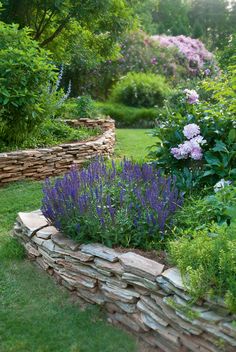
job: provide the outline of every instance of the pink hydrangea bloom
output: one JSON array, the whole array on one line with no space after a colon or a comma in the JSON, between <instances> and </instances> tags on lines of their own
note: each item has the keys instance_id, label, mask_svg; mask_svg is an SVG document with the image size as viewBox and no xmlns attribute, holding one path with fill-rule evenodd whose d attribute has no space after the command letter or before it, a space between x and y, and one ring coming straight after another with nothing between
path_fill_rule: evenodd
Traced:
<instances>
[{"instance_id":1,"label":"pink hydrangea bloom","mask_svg":"<svg viewBox=\"0 0 236 352\"><path fill-rule=\"evenodd\" d=\"M190 104L195 104L199 101L199 97L198 93L194 90L185 89L184 92L186 94L187 102Z\"/></svg>"},{"instance_id":2,"label":"pink hydrangea bloom","mask_svg":"<svg viewBox=\"0 0 236 352\"><path fill-rule=\"evenodd\" d=\"M198 147L194 147L191 152L190 155L190 157L194 160L201 160L203 155L201 147L200 146Z\"/></svg>"},{"instance_id":3,"label":"pink hydrangea bloom","mask_svg":"<svg viewBox=\"0 0 236 352\"><path fill-rule=\"evenodd\" d=\"M183 157L183 155L182 157L180 148L171 148L171 153L174 157L174 158L179 160L184 158Z\"/></svg>"},{"instance_id":4,"label":"pink hydrangea bloom","mask_svg":"<svg viewBox=\"0 0 236 352\"><path fill-rule=\"evenodd\" d=\"M190 158L194 160L201 160L203 156L203 152L201 146L202 145L206 144L206 140L200 134L200 129L198 125L194 124L190 124L185 126L183 132L185 136L188 140L181 144L179 144L177 148L171 148L171 153L174 157L174 158L178 160Z\"/></svg>"},{"instance_id":5,"label":"pink hydrangea bloom","mask_svg":"<svg viewBox=\"0 0 236 352\"><path fill-rule=\"evenodd\" d=\"M191 143L194 144L194 142L196 146L196 144L200 145L203 145L207 143L207 141L202 137L204 136L199 135L191 139Z\"/></svg>"},{"instance_id":6,"label":"pink hydrangea bloom","mask_svg":"<svg viewBox=\"0 0 236 352\"><path fill-rule=\"evenodd\" d=\"M183 130L183 133L186 138L190 140L191 139L194 137L199 135L200 133L200 127L198 125L194 124L189 124L185 126Z\"/></svg>"}]
</instances>

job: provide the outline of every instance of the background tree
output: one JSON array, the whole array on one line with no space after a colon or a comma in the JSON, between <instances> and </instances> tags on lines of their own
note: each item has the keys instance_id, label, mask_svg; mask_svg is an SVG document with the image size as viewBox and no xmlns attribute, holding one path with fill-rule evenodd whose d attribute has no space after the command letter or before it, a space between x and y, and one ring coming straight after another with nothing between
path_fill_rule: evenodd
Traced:
<instances>
[{"instance_id":1,"label":"background tree","mask_svg":"<svg viewBox=\"0 0 236 352\"><path fill-rule=\"evenodd\" d=\"M202 38L212 49L217 47L221 48L227 43L228 37L230 33L229 24L230 12L228 7L230 2L226 0L192 0L191 5L189 11L189 19L191 24L193 36L197 38Z\"/></svg>"},{"instance_id":2,"label":"background tree","mask_svg":"<svg viewBox=\"0 0 236 352\"><path fill-rule=\"evenodd\" d=\"M68 44L77 37L81 35L82 30L89 32L97 37L102 34L106 34L106 51L108 47L112 53L114 42L123 32L132 26L132 21L131 10L129 9L125 0L17 0L3 0L3 11L1 15L2 20L7 23L18 23L21 28L28 26L32 31L32 37L39 42L42 47L46 47L50 49L60 57L58 53L61 49L61 54L68 53Z\"/></svg>"},{"instance_id":3,"label":"background tree","mask_svg":"<svg viewBox=\"0 0 236 352\"><path fill-rule=\"evenodd\" d=\"M159 7L156 19L158 23L158 33L161 34L165 33L172 35L181 35L179 34L190 35L190 27L188 15L189 7L187 2L182 0L160 0Z\"/></svg>"}]
</instances>

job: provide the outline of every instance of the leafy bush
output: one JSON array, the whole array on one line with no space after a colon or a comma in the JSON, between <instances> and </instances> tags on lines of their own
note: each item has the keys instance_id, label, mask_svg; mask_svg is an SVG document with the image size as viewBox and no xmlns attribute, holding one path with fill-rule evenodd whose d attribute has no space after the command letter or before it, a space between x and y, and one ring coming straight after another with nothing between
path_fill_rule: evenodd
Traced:
<instances>
[{"instance_id":1,"label":"leafy bush","mask_svg":"<svg viewBox=\"0 0 236 352\"><path fill-rule=\"evenodd\" d=\"M83 96L75 98L71 98L66 101L61 107L58 111L57 114L60 118L66 119L70 119L89 118L94 119L99 117L99 112L96 106L95 102L91 97L86 95L87 96Z\"/></svg>"},{"instance_id":2,"label":"leafy bush","mask_svg":"<svg viewBox=\"0 0 236 352\"><path fill-rule=\"evenodd\" d=\"M8 145L14 144L22 141L30 134L38 128L44 119L48 117L52 112L52 102L48 95L48 87L47 82L55 82L56 76L55 67L49 63L49 57L48 52L40 48L38 44L30 38L29 32L26 28L19 30L17 25L7 25L0 21L0 118L0 136L2 141Z\"/></svg>"},{"instance_id":3,"label":"leafy bush","mask_svg":"<svg viewBox=\"0 0 236 352\"><path fill-rule=\"evenodd\" d=\"M159 75L140 73L130 73L118 82L113 88L111 94L111 100L115 102L134 107L147 107L162 106L166 97L170 94L170 89L165 81L164 77Z\"/></svg>"},{"instance_id":4,"label":"leafy bush","mask_svg":"<svg viewBox=\"0 0 236 352\"><path fill-rule=\"evenodd\" d=\"M236 187L232 185L228 185L224 182L220 181L221 187L223 184L223 187L218 189L219 184L216 185L214 194L199 197L199 189L197 194L193 195L186 200L180 211L175 214L173 218L173 233L177 236L184 234L186 230L189 233L195 230L203 229L211 223L215 222L219 225L225 224L230 225L236 218Z\"/></svg>"},{"instance_id":5,"label":"leafy bush","mask_svg":"<svg viewBox=\"0 0 236 352\"><path fill-rule=\"evenodd\" d=\"M174 263L178 266L182 273L187 276L187 285L191 294L196 299L205 296L209 296L213 299L219 297L224 297L225 302L230 310L235 313L236 311L236 227L235 224L231 226L226 225L222 226L213 225L202 230L191 231L177 241L170 242L170 254Z\"/></svg>"},{"instance_id":6,"label":"leafy bush","mask_svg":"<svg viewBox=\"0 0 236 352\"><path fill-rule=\"evenodd\" d=\"M96 108L95 103L90 96L86 95L88 96L83 95L85 96L81 96L76 99L76 112L78 117L81 118L93 118L97 117L97 112Z\"/></svg>"},{"instance_id":7,"label":"leafy bush","mask_svg":"<svg viewBox=\"0 0 236 352\"><path fill-rule=\"evenodd\" d=\"M116 121L116 127L154 127L155 121L158 117L161 109L153 108L139 108L127 106L122 104L115 103L109 102L97 102L96 105L98 109L102 115L109 116Z\"/></svg>"},{"instance_id":8,"label":"leafy bush","mask_svg":"<svg viewBox=\"0 0 236 352\"><path fill-rule=\"evenodd\" d=\"M84 127L76 128L71 127L62 121L50 119L45 119L47 120L43 121L40 127L34 134L29 136L26 140L21 143L13 144L10 146L0 142L0 151L7 151L11 150L20 149L42 147L47 147L57 145L62 143L79 141L87 139L100 133L99 129L93 129Z\"/></svg>"},{"instance_id":9,"label":"leafy bush","mask_svg":"<svg viewBox=\"0 0 236 352\"><path fill-rule=\"evenodd\" d=\"M140 165L127 161L121 162L119 169L114 162L110 168L100 159L91 163L88 169L84 169L80 172L74 169L53 184L47 179L44 188L44 197L42 203L42 212L56 227L68 236L81 243L94 242L101 242L108 246L119 245L126 247L153 248L158 247L166 241L166 231L170 225L172 216L182 203L183 199L179 193L172 178L164 178L151 166L147 164Z\"/></svg>"}]
</instances>

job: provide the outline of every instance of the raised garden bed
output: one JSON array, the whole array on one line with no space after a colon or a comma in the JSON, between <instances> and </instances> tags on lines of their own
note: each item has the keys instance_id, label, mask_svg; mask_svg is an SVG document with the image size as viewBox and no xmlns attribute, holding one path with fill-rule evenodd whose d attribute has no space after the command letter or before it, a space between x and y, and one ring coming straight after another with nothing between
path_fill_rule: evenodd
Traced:
<instances>
[{"instance_id":1,"label":"raised garden bed","mask_svg":"<svg viewBox=\"0 0 236 352\"><path fill-rule=\"evenodd\" d=\"M63 174L67 170L74 164L78 166L97 155L107 156L112 154L114 150L115 140L115 125L113 120L109 119L98 119L96 120L84 119L68 121L68 124L76 128L83 126L94 128L99 128L102 130L102 134L90 140L71 143L65 143L54 147L46 148L41 148L2 153L0 153L0 186L7 183L28 178L35 179L45 179L45 177Z\"/></svg>"},{"instance_id":2,"label":"raised garden bed","mask_svg":"<svg viewBox=\"0 0 236 352\"><path fill-rule=\"evenodd\" d=\"M58 282L87 302L102 305L106 310L110 323L121 324L142 338L151 345L167 352L179 352L190 351L215 352L219 351L234 352L236 347L236 328L235 323L236 317L228 312L222 301L201 300L193 304L177 268L167 268L162 264L132 252L123 253L99 244L88 244L80 245L57 231L55 227L49 226L46 219L39 210L31 213L19 213L13 233L23 244L30 259L34 261Z\"/></svg>"}]
</instances>

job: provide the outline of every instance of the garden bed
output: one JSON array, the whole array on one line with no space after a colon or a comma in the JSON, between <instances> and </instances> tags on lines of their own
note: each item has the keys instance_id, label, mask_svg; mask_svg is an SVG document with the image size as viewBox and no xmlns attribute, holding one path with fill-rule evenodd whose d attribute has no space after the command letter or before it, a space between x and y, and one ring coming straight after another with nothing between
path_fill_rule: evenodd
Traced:
<instances>
[{"instance_id":1,"label":"garden bed","mask_svg":"<svg viewBox=\"0 0 236 352\"><path fill-rule=\"evenodd\" d=\"M178 269L174 267L167 269L162 264L132 252L122 253L99 244L90 244L80 245L57 231L55 227L50 226L40 211L28 213L19 213L13 233L23 244L30 259L34 261L58 282L87 302L102 305L107 312L109 321L115 324L122 324L153 346L169 352L191 351L214 352L221 351L234 352L236 345L236 337L235 316L229 313L222 301L200 300L193 304L180 275Z\"/></svg>"},{"instance_id":2,"label":"garden bed","mask_svg":"<svg viewBox=\"0 0 236 352\"><path fill-rule=\"evenodd\" d=\"M78 166L97 155L107 156L112 154L114 150L115 138L115 128L114 121L110 119L98 119L96 120L84 119L74 120L66 122L71 126L77 128L83 127L94 128L99 128L102 130L102 134L89 140L70 143L64 143L57 146L46 148L40 148L10 152L0 153L0 186L7 183L28 178L35 179L43 179L48 176L60 175L70 168L73 164Z\"/></svg>"}]
</instances>

